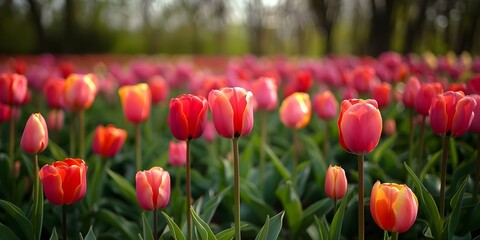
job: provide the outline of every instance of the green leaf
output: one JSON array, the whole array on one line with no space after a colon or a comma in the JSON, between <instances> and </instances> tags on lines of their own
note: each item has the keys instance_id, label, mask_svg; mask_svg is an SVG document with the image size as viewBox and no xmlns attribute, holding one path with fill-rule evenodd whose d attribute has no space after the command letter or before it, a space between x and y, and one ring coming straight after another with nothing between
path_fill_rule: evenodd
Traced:
<instances>
[{"instance_id":1,"label":"green leaf","mask_svg":"<svg viewBox=\"0 0 480 240\"><path fill-rule=\"evenodd\" d=\"M138 229L137 229L135 224L129 221L123 217L110 211L105 209L101 209L98 214L99 219L104 222L109 224L113 227L118 230L131 240L137 239L136 237L136 233L138 233Z\"/></svg>"},{"instance_id":2,"label":"green leaf","mask_svg":"<svg viewBox=\"0 0 480 240\"><path fill-rule=\"evenodd\" d=\"M162 211L162 213L167 222L169 229L169 230L171 234L175 240L185 240L185 236L183 234L181 230L178 226L166 213Z\"/></svg>"},{"instance_id":3,"label":"green leaf","mask_svg":"<svg viewBox=\"0 0 480 240\"><path fill-rule=\"evenodd\" d=\"M109 169L106 169L107 173L112 179L115 184L119 189L126 200L127 200L135 206L138 206L135 189L134 188L125 178Z\"/></svg>"},{"instance_id":4,"label":"green leaf","mask_svg":"<svg viewBox=\"0 0 480 240\"><path fill-rule=\"evenodd\" d=\"M84 239L85 240L96 240L96 237L93 231L93 226L91 225L88 232L87 233L87 234Z\"/></svg>"},{"instance_id":5,"label":"green leaf","mask_svg":"<svg viewBox=\"0 0 480 240\"><path fill-rule=\"evenodd\" d=\"M448 236L449 240L453 238L460 216L461 209L462 205L462 200L464 193L468 180L468 176L467 176L454 196L451 200L450 204L452 208L453 209L447 224Z\"/></svg>"},{"instance_id":6,"label":"green leaf","mask_svg":"<svg viewBox=\"0 0 480 240\"><path fill-rule=\"evenodd\" d=\"M273 151L268 145L265 145L264 150L265 148L265 152L270 156L270 160L271 159L273 164L277 170L282 176L285 180L287 180L291 179L291 174L288 169L280 160Z\"/></svg>"},{"instance_id":7,"label":"green leaf","mask_svg":"<svg viewBox=\"0 0 480 240\"><path fill-rule=\"evenodd\" d=\"M271 218L267 215L266 221L263 227L262 227L257 235L256 240L276 240L278 237L282 228L283 219L285 212L283 211Z\"/></svg>"},{"instance_id":8,"label":"green leaf","mask_svg":"<svg viewBox=\"0 0 480 240\"><path fill-rule=\"evenodd\" d=\"M3 208L13 221L11 221L13 225L8 227L13 228L13 232L17 233L17 234L21 233L20 238L23 239L34 239L34 236L32 230L32 225L30 221L26 218L20 208L19 208L12 203L9 202L4 200L0 200L0 207Z\"/></svg>"},{"instance_id":9,"label":"green leaf","mask_svg":"<svg viewBox=\"0 0 480 240\"><path fill-rule=\"evenodd\" d=\"M284 184L283 184L277 188L276 193L277 196L280 200L285 210L289 227L292 232L296 233L300 226L303 214L302 207L300 200L297 194L290 181L288 181Z\"/></svg>"},{"instance_id":10,"label":"green leaf","mask_svg":"<svg viewBox=\"0 0 480 240\"><path fill-rule=\"evenodd\" d=\"M143 239L146 240L154 240L153 233L146 217L146 216L144 212L142 212L143 230Z\"/></svg>"},{"instance_id":11,"label":"green leaf","mask_svg":"<svg viewBox=\"0 0 480 240\"><path fill-rule=\"evenodd\" d=\"M328 240L329 238L329 234L330 230L328 224L326 220L325 215L324 216L323 214L322 219L320 219L316 216L314 216L315 220L315 223L318 229L319 233L319 240Z\"/></svg>"},{"instance_id":12,"label":"green leaf","mask_svg":"<svg viewBox=\"0 0 480 240\"><path fill-rule=\"evenodd\" d=\"M372 162L378 164L380 160L383 155L384 151L391 148L391 146L395 143L397 136L397 134L394 134L386 140L384 141L376 147L374 152Z\"/></svg>"},{"instance_id":13,"label":"green leaf","mask_svg":"<svg viewBox=\"0 0 480 240\"><path fill-rule=\"evenodd\" d=\"M200 236L200 239L205 240L215 240L216 238L212 231L208 225L207 223L200 218L193 208L192 206L190 209L190 210L192 214L192 220L194 224L196 227L196 229Z\"/></svg>"},{"instance_id":14,"label":"green leaf","mask_svg":"<svg viewBox=\"0 0 480 240\"><path fill-rule=\"evenodd\" d=\"M442 153L442 150L440 150L433 154L433 155L427 163L422 170L420 174L420 178L421 180L425 179L425 177L429 170L434 166L437 161L438 158L439 160Z\"/></svg>"},{"instance_id":15,"label":"green leaf","mask_svg":"<svg viewBox=\"0 0 480 240\"><path fill-rule=\"evenodd\" d=\"M18 240L20 240L16 234L9 228L1 223L0 224L0 239Z\"/></svg>"},{"instance_id":16,"label":"green leaf","mask_svg":"<svg viewBox=\"0 0 480 240\"><path fill-rule=\"evenodd\" d=\"M428 218L427 216L428 221L432 234L435 239L440 239L443 231L442 226L442 221L439 214L437 206L432 196L414 173L406 163L403 163L407 171L413 179L416 186L417 196L419 196L420 204L424 206L419 206L420 209L424 209L426 211Z\"/></svg>"},{"instance_id":17,"label":"green leaf","mask_svg":"<svg viewBox=\"0 0 480 240\"><path fill-rule=\"evenodd\" d=\"M48 239L51 240L58 240L58 236L56 230L56 228L54 227L50 238Z\"/></svg>"},{"instance_id":18,"label":"green leaf","mask_svg":"<svg viewBox=\"0 0 480 240\"><path fill-rule=\"evenodd\" d=\"M231 190L231 186L230 186L226 188L221 192L207 201L203 209L203 210L200 214L202 219L206 219L205 220L206 223L210 223L211 220L217 208L227 193Z\"/></svg>"},{"instance_id":19,"label":"green leaf","mask_svg":"<svg viewBox=\"0 0 480 240\"><path fill-rule=\"evenodd\" d=\"M322 215L324 215L331 211L333 208L333 202L331 199L327 198L320 200L312 204L304 210L303 217L302 215L303 219L302 220L304 221L311 217L317 213L319 213Z\"/></svg>"},{"instance_id":20,"label":"green leaf","mask_svg":"<svg viewBox=\"0 0 480 240\"><path fill-rule=\"evenodd\" d=\"M49 138L48 146L47 146L50 151L51 154L53 158L57 161L63 160L64 159L68 156L66 152L63 149L50 139Z\"/></svg>"},{"instance_id":21,"label":"green leaf","mask_svg":"<svg viewBox=\"0 0 480 240\"><path fill-rule=\"evenodd\" d=\"M226 229L222 231L215 235L216 239L219 240L229 240L233 239L233 238L235 234L235 228L233 227ZM241 224L240 228L244 228L248 226L248 224Z\"/></svg>"},{"instance_id":22,"label":"green leaf","mask_svg":"<svg viewBox=\"0 0 480 240\"><path fill-rule=\"evenodd\" d=\"M347 195L343 198L342 202L333 219L331 224L330 231L330 240L339 240L341 236L343 221L346 206L349 198L350 192L347 192Z\"/></svg>"},{"instance_id":23,"label":"green leaf","mask_svg":"<svg viewBox=\"0 0 480 240\"><path fill-rule=\"evenodd\" d=\"M37 180L34 180L34 200L32 208L33 208L32 214L33 214L32 218L32 222L34 237L37 239L41 239L41 234L43 223L43 219L44 197L43 188L42 186L39 179L35 179ZM38 174L33 177L38 178Z\"/></svg>"}]
</instances>

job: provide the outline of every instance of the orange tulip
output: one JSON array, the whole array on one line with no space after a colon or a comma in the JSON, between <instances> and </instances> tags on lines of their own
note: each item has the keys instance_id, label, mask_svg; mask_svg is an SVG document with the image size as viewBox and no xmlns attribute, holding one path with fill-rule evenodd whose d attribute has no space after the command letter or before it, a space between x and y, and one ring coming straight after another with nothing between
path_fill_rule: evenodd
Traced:
<instances>
[{"instance_id":1,"label":"orange tulip","mask_svg":"<svg viewBox=\"0 0 480 240\"><path fill-rule=\"evenodd\" d=\"M310 98L308 93L299 92L295 92L283 100L279 110L280 119L284 125L293 128L303 128L309 124L310 120L312 111Z\"/></svg>"},{"instance_id":2,"label":"orange tulip","mask_svg":"<svg viewBox=\"0 0 480 240\"><path fill-rule=\"evenodd\" d=\"M415 195L407 185L403 185L392 183L385 183L381 184L378 180L373 187L371 192L370 203L370 209L372 217L378 226L384 230L393 232L402 233L408 230L412 226L416 219L418 210L418 201Z\"/></svg>"},{"instance_id":3,"label":"orange tulip","mask_svg":"<svg viewBox=\"0 0 480 240\"><path fill-rule=\"evenodd\" d=\"M100 124L95 130L92 149L94 153L98 154L106 158L110 157L114 157L120 150L125 142L127 137L127 133L124 129L117 128L113 125L108 125L105 127Z\"/></svg>"},{"instance_id":4,"label":"orange tulip","mask_svg":"<svg viewBox=\"0 0 480 240\"><path fill-rule=\"evenodd\" d=\"M45 197L53 204L58 205L73 204L81 200L85 194L87 187L86 175L88 168L82 159L76 159L68 158L64 160L55 162L51 165L46 165L39 170L39 177L44 189Z\"/></svg>"},{"instance_id":5,"label":"orange tulip","mask_svg":"<svg viewBox=\"0 0 480 240\"><path fill-rule=\"evenodd\" d=\"M72 74L65 80L64 87L64 99L65 107L72 112L76 112L90 108L93 103L95 96L97 92L97 88L95 84L95 75L91 74L83 75L76 74Z\"/></svg>"},{"instance_id":6,"label":"orange tulip","mask_svg":"<svg viewBox=\"0 0 480 240\"><path fill-rule=\"evenodd\" d=\"M341 199L346 194L347 190L347 181L344 169L338 166L336 166L332 167L331 164L327 170L325 182L325 192L328 197L332 199Z\"/></svg>"},{"instance_id":7,"label":"orange tulip","mask_svg":"<svg viewBox=\"0 0 480 240\"><path fill-rule=\"evenodd\" d=\"M151 106L151 93L149 88L146 83L139 83L141 84L122 86L118 91L123 108L124 115L127 120L131 122L136 124L140 123L144 121L149 117Z\"/></svg>"},{"instance_id":8,"label":"orange tulip","mask_svg":"<svg viewBox=\"0 0 480 240\"><path fill-rule=\"evenodd\" d=\"M151 210L165 208L169 202L170 198L171 189L170 180L170 176L168 172L163 170L161 167L153 167L149 170L143 171L138 171L136 175L136 191L137 199L141 207L147 210Z\"/></svg>"},{"instance_id":9,"label":"orange tulip","mask_svg":"<svg viewBox=\"0 0 480 240\"><path fill-rule=\"evenodd\" d=\"M36 154L40 152L44 151L48 144L48 131L46 123L43 117L40 113L33 113L29 118L26 124L21 140L21 146L24 151L31 154Z\"/></svg>"},{"instance_id":10,"label":"orange tulip","mask_svg":"<svg viewBox=\"0 0 480 240\"><path fill-rule=\"evenodd\" d=\"M385 107L389 105L391 100L391 86L390 84L385 82L386 83L380 83L373 86L372 91L372 98L376 100L379 108Z\"/></svg>"}]
</instances>

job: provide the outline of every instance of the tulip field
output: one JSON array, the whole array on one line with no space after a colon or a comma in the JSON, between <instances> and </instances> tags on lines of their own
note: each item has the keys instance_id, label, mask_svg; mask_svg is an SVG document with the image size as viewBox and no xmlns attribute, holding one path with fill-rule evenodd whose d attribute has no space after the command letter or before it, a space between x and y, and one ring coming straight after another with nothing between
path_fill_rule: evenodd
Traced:
<instances>
[{"instance_id":1,"label":"tulip field","mask_svg":"<svg viewBox=\"0 0 480 240\"><path fill-rule=\"evenodd\" d=\"M209 240L218 239L301 240L350 239L480 239L480 57L466 53L435 56L431 53L402 55L394 52L385 52L377 57L329 56L320 58L242 57L73 55L57 56L49 55L0 57L0 239L143 239Z\"/></svg>"}]
</instances>

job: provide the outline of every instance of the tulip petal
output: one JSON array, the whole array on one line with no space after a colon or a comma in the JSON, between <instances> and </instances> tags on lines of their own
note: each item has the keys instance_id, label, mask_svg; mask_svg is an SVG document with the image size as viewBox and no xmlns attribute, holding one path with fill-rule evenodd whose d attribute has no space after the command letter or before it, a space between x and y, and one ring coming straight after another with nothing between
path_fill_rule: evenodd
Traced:
<instances>
[{"instance_id":1,"label":"tulip petal","mask_svg":"<svg viewBox=\"0 0 480 240\"><path fill-rule=\"evenodd\" d=\"M63 198L64 192L62 186L62 178L57 169L50 165L44 165L39 172L39 178L42 183L44 191L46 197L52 204L59 205L63 205Z\"/></svg>"},{"instance_id":2,"label":"tulip petal","mask_svg":"<svg viewBox=\"0 0 480 240\"><path fill-rule=\"evenodd\" d=\"M147 210L152 210L154 209L153 202L153 192L151 187L147 179L145 172L139 171L136 175L136 193L138 201L141 207Z\"/></svg>"},{"instance_id":3,"label":"tulip petal","mask_svg":"<svg viewBox=\"0 0 480 240\"><path fill-rule=\"evenodd\" d=\"M392 208L394 212L395 218L396 223L392 230L394 232L402 233L408 230L413 224L416 218L417 214L418 207L413 197L413 194L409 188L405 187L405 188L401 189L395 201L392 205Z\"/></svg>"},{"instance_id":4,"label":"tulip petal","mask_svg":"<svg viewBox=\"0 0 480 240\"><path fill-rule=\"evenodd\" d=\"M452 136L456 137L464 134L469 128L473 120L474 116L475 116L473 111L476 105L476 104L475 100L471 97L467 96L459 100L459 101L456 106L455 114L453 116L452 132Z\"/></svg>"},{"instance_id":5,"label":"tulip petal","mask_svg":"<svg viewBox=\"0 0 480 240\"><path fill-rule=\"evenodd\" d=\"M227 138L231 138L234 137L234 123L233 125L234 114L232 106L230 104L229 100L223 93L218 90L212 90L209 94L208 100L213 117L214 126L219 134L220 135Z\"/></svg>"}]
</instances>

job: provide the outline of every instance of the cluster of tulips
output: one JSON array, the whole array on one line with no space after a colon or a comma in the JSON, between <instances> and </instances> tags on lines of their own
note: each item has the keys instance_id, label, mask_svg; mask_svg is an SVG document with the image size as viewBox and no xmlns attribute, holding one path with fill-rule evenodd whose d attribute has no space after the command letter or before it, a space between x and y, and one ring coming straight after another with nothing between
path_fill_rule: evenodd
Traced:
<instances>
[{"instance_id":1,"label":"cluster of tulips","mask_svg":"<svg viewBox=\"0 0 480 240\"><path fill-rule=\"evenodd\" d=\"M241 239L241 162L239 147L239 139L248 137L254 128L254 115L259 116L258 189L266 189L268 159L273 159L270 146L274 144L272 138L286 138L269 129L269 122L279 103L278 118L291 134L291 154L284 163L277 159L272 165L286 176L286 181L295 188L305 181L299 174L305 149L299 132L312 124L311 114L318 116L316 124L324 123L322 147L324 186L317 186L333 203L332 231L338 239L342 231L333 227L333 222L342 221L346 206L351 199L345 170L339 165L331 145L338 144L349 154L357 155L356 185L358 208L358 239L365 239L364 187L371 189L368 204L374 222L394 239L411 228L416 221L419 206L425 204L431 237L454 236L455 229L442 228L443 221L458 221L461 205L457 210L458 198L462 201L467 179L461 186L454 204L446 205L447 167L453 139L466 134L480 134L480 74L480 58L472 59L469 55L436 57L430 54L402 56L388 51L377 58L336 57L292 63L285 59L258 59L248 56L229 63L224 72L212 72L205 69L196 69L185 61L173 65L151 61L136 61L124 68L117 64L104 65L99 62L57 62L50 56L43 56L38 64L17 60L8 61L0 72L0 124L10 127L8 144L0 144L0 151L8 146L8 158L0 163L8 174L2 177L0 196L15 203L16 185L19 178L15 134L21 108L31 109L43 102L48 105L46 121L40 112L32 113L26 122L19 144L23 151L34 156L32 182L31 224L34 239L43 239L44 195L50 204L63 206L63 238L68 239L66 206L79 202L90 189L93 193L92 201L98 200L104 188L96 184L110 164L106 159L113 158L121 151L128 139L128 131L104 121L94 129L90 150L103 159L98 163L86 162L85 116L95 101L105 101L115 105L118 95L122 107L124 119L134 126L135 151L135 192L138 203L144 210L153 211L153 239L159 239L157 210L165 209L175 199L171 198L171 175L166 166L152 165L152 161L142 162L142 144L151 144L142 137L142 124L151 117L152 104L161 106L174 93L180 93L168 102L168 116L155 122L169 127L171 135L178 141L170 141L168 163L177 168L185 168L185 204L184 209L186 226L183 231L187 239L203 238L193 204L191 180L191 141L200 138L212 145L217 135L232 141L232 147L228 154L233 160L233 212L234 224L228 238ZM402 159L410 175L401 182L382 183L377 180L371 187L364 183L364 158L377 147L383 135L387 137L397 134L397 123L395 113L410 109L407 158ZM442 138L442 160L440 164L440 189L437 208L435 202L418 177L430 162L425 162L425 138L427 122L433 132ZM69 154L65 160L48 161L40 169L38 157L52 142L53 137L64 130L65 111L69 120ZM471 196L476 207L480 172L480 156L475 171L470 171L474 177ZM337 118L338 141L331 141L329 123ZM164 213L170 231L176 239L185 239L175 233L178 227L168 215ZM90 167L93 171L94 185L87 187L87 173ZM294 217L283 201L289 225ZM420 125L419 140L415 142L416 125ZM280 235L279 231L270 234L274 239ZM337 200L342 200L342 206L337 209ZM91 122L98 116L88 115ZM447 220L446 213L452 212ZM263 228L268 228L268 220Z\"/></svg>"}]
</instances>

